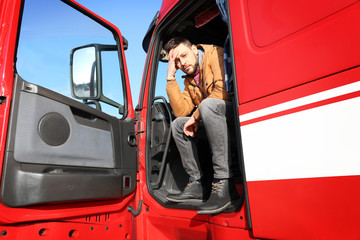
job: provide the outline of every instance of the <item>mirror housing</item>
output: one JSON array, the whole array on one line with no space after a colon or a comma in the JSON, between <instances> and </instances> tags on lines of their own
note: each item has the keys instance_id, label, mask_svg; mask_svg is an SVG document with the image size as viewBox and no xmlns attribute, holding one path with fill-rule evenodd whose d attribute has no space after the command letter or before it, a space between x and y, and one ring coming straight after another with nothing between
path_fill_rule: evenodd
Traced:
<instances>
[{"instance_id":1,"label":"mirror housing","mask_svg":"<svg viewBox=\"0 0 360 240\"><path fill-rule=\"evenodd\" d=\"M102 89L102 76L101 53L103 51L117 51L118 50L116 45L89 44L72 49L70 56L70 69L71 89L71 93L74 98L82 100L85 104L90 100L93 104L95 103L97 109L101 110L100 106L99 101L106 103L110 105L118 108L120 114L124 114L124 106L104 96ZM126 43L127 46L127 40Z\"/></svg>"},{"instance_id":2,"label":"mirror housing","mask_svg":"<svg viewBox=\"0 0 360 240\"><path fill-rule=\"evenodd\" d=\"M96 99L100 99L99 81L97 81L99 72L98 70L100 66L99 65L97 54L96 47L91 45L76 48L71 51L71 60L70 64L71 68L71 83L72 95L74 98L86 100Z\"/></svg>"}]
</instances>

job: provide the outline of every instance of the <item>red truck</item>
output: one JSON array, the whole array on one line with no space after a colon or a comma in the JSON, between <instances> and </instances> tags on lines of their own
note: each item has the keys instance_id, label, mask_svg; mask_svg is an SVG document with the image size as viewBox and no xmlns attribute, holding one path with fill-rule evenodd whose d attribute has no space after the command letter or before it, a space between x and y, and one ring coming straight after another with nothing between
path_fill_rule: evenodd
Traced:
<instances>
[{"instance_id":1,"label":"red truck","mask_svg":"<svg viewBox=\"0 0 360 240\"><path fill-rule=\"evenodd\" d=\"M133 107L124 51L128 42L114 25L72 0L52 1L28 0L1 0L0 5L0 154L1 174L0 239L281 239L360 239L360 193L356 192L360 184L360 2L353 0L307 0L299 1L277 0L164 0L143 41L143 47L147 54L138 106ZM166 200L167 194L180 192L188 181L171 134L171 122L174 118L164 93L167 61L162 45L173 36L186 37L196 44L203 43L221 46L225 48L226 83L234 108L236 127L232 129L233 169L236 185L242 201L238 208L215 215L197 215L198 204L175 204ZM210 154L207 142L199 142L202 163L211 171L208 161Z\"/></svg>"}]
</instances>

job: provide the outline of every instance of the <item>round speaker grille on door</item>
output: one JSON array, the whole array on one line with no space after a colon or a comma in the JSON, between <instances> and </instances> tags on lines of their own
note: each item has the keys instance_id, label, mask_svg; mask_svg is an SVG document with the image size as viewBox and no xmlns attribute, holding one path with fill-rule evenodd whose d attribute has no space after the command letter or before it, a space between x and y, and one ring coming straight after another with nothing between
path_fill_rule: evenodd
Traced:
<instances>
[{"instance_id":1,"label":"round speaker grille on door","mask_svg":"<svg viewBox=\"0 0 360 240\"><path fill-rule=\"evenodd\" d=\"M61 145L65 143L69 137L70 133L70 126L68 122L65 117L58 113L49 113L43 116L39 122L38 128L39 132L39 134L42 140L49 145L53 146L57 146Z\"/></svg>"}]
</instances>

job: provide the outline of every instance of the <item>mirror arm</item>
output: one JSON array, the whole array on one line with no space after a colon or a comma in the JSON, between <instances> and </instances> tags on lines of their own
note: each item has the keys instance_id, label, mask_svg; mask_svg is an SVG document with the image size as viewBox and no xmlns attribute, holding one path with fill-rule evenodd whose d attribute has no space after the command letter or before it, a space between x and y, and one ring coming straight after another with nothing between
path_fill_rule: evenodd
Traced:
<instances>
[{"instance_id":1,"label":"mirror arm","mask_svg":"<svg viewBox=\"0 0 360 240\"><path fill-rule=\"evenodd\" d=\"M93 104L95 105L95 109L99 110L100 111L102 110L101 106L99 102L100 101L94 100L88 100L84 99L83 102L85 104L89 106L89 105Z\"/></svg>"},{"instance_id":2,"label":"mirror arm","mask_svg":"<svg viewBox=\"0 0 360 240\"><path fill-rule=\"evenodd\" d=\"M110 105L118 108L119 110L119 114L124 114L124 106L108 98L103 95L102 95L100 99L99 100Z\"/></svg>"}]
</instances>

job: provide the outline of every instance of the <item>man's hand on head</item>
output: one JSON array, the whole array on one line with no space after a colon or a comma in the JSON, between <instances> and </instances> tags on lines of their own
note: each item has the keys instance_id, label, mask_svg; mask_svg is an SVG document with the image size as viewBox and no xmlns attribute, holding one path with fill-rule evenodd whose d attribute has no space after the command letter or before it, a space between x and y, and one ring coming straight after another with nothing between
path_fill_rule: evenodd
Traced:
<instances>
[{"instance_id":1,"label":"man's hand on head","mask_svg":"<svg viewBox=\"0 0 360 240\"><path fill-rule=\"evenodd\" d=\"M176 60L177 56L179 53L173 49L172 48L169 52L168 57L168 66L167 79L173 79L175 78L175 74L177 70L176 64Z\"/></svg>"}]
</instances>

